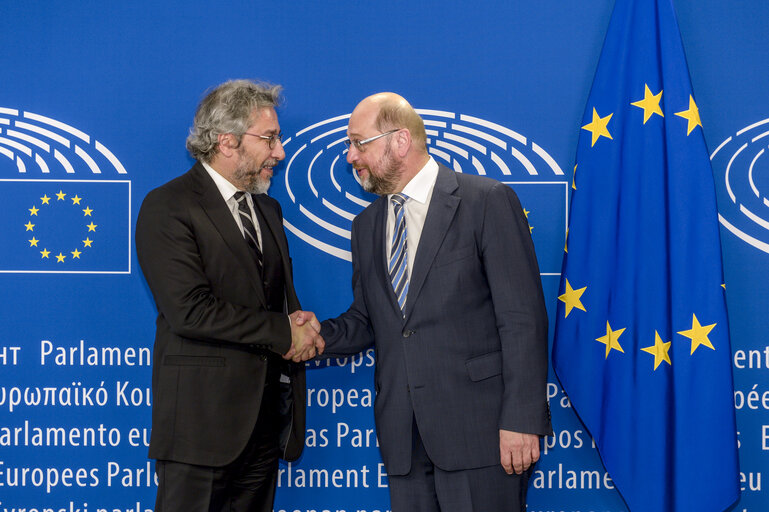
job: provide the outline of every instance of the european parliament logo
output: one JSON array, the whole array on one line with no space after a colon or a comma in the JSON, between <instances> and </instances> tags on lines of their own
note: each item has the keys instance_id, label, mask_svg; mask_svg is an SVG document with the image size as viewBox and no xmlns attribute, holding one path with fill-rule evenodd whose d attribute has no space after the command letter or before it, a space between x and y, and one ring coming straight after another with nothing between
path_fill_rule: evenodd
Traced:
<instances>
[{"instance_id":1,"label":"european parliament logo","mask_svg":"<svg viewBox=\"0 0 769 512\"><path fill-rule=\"evenodd\" d=\"M490 177L512 186L517 193L528 218L543 275L559 275L567 215L568 183L563 171L545 149L527 137L507 127L473 116L445 111L416 109L425 122L428 151L437 161L460 173L471 173ZM346 149L344 143L350 113L318 122L300 130L285 140L284 145L287 155L285 172L274 179L270 193L280 201L283 208L285 228L303 241L326 253L347 261L351 261L350 242L352 219L377 197L362 190L357 174L346 161Z\"/></svg>"},{"instance_id":2,"label":"european parliament logo","mask_svg":"<svg viewBox=\"0 0 769 512\"><path fill-rule=\"evenodd\" d=\"M722 142L711 155L711 163L716 176L716 185L718 189L720 223L739 238L761 251L769 253L769 152L769 119L764 119L740 130Z\"/></svg>"},{"instance_id":3,"label":"european parliament logo","mask_svg":"<svg viewBox=\"0 0 769 512\"><path fill-rule=\"evenodd\" d=\"M41 115L0 107L0 177L12 174L13 178L0 178L0 273L89 273L122 274L130 273L130 216L131 182L124 179L103 179L107 173L121 175L127 174L122 164L104 145L72 126ZM99 179L78 179L84 175L89 175Z\"/></svg>"}]
</instances>

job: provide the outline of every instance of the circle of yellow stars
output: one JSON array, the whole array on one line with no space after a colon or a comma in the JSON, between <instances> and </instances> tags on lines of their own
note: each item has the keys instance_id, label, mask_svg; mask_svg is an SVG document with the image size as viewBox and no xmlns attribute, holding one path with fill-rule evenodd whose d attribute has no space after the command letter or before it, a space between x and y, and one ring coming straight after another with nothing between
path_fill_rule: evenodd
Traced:
<instances>
[{"instance_id":1,"label":"circle of yellow stars","mask_svg":"<svg viewBox=\"0 0 769 512\"><path fill-rule=\"evenodd\" d=\"M37 239L34 234L36 224L32 222L34 217L38 217L39 212L51 206L51 201L54 199L46 194L40 198L40 207L34 205L28 209L30 213L30 219L24 226L26 231L34 233L32 238L28 240L30 247L36 247L41 255L41 259L46 259L51 260L52 251L40 244L41 240ZM94 223L92 219L93 210L87 205L82 209L84 217L89 217L90 223L85 226L87 229L85 239L81 241L83 250L92 247L93 242L87 234L96 231L98 225ZM71 255L71 259L79 259L83 253L78 247L73 250L65 254L66 251L61 251L57 254L53 255L57 263L63 263ZM67 194L61 190L53 196L56 197L55 201L60 201L67 202ZM72 206L77 206L82 207L82 198L76 195L68 199L72 201Z\"/></svg>"},{"instance_id":2,"label":"circle of yellow stars","mask_svg":"<svg viewBox=\"0 0 769 512\"><path fill-rule=\"evenodd\" d=\"M644 84L644 98L630 104L643 110L643 125L654 115L664 116L660 103L662 99L663 91L661 90L655 94L651 91L648 84ZM602 117L593 106L591 122L581 127L591 133L591 147L595 146L601 137L603 137L613 140L608 125L614 113L611 113ZM698 108L692 96L689 95L688 109L674 113L677 116L687 120L687 137L698 126L702 127L701 121Z\"/></svg>"},{"instance_id":3,"label":"circle of yellow stars","mask_svg":"<svg viewBox=\"0 0 769 512\"><path fill-rule=\"evenodd\" d=\"M702 325L696 315L692 313L691 328L676 333L689 339L691 343L690 355L694 355L695 351L701 346L716 350L709 338L711 332L717 324ZM575 309L587 311L582 302L582 296L587 291L587 286L578 289L574 289L568 279L565 279L564 293L557 297L564 305L565 313L564 318L568 318L569 314ZM652 345L639 349L644 352L654 356L654 368L655 372L662 362L672 365L669 353L672 341L664 341L655 329L655 337ZM616 329L607 320L605 334L594 339L605 346L605 360L609 357L612 350L625 353L619 339L626 329L625 327Z\"/></svg>"},{"instance_id":4,"label":"circle of yellow stars","mask_svg":"<svg viewBox=\"0 0 769 512\"><path fill-rule=\"evenodd\" d=\"M709 334L717 324L702 325L694 313L692 316L692 325L690 329L679 331L677 334L689 339L691 343L690 356L701 346L716 350L709 338ZM664 91L653 93L648 84L644 84L644 98L629 104L643 110L643 125L655 115L665 117L660 105ZM591 121L581 128L591 133L591 148L602 138L613 140L609 127L613 112L602 117L594 106ZM581 300L588 286L574 289L568 279L565 279L564 293L557 298L565 305L565 319L575 310L587 311ZM669 353L672 341L665 341L655 329L654 344L639 349L654 357L654 372L663 362L672 365ZM605 345L605 357L607 360L612 350L625 353L619 339L627 328L614 329L607 320L605 333L594 340ZM698 108L692 96L689 95L688 109L676 112L675 115L687 120L687 137L698 126L702 126ZM572 189L577 191L576 176L577 166L575 165L573 176ZM563 249L568 253L568 243Z\"/></svg>"},{"instance_id":5,"label":"circle of yellow stars","mask_svg":"<svg viewBox=\"0 0 769 512\"><path fill-rule=\"evenodd\" d=\"M527 222L529 229L530 234L532 234L534 228L530 225L529 220L529 213L531 213L530 211L525 208L523 208L523 212L527 221Z\"/></svg>"}]
</instances>

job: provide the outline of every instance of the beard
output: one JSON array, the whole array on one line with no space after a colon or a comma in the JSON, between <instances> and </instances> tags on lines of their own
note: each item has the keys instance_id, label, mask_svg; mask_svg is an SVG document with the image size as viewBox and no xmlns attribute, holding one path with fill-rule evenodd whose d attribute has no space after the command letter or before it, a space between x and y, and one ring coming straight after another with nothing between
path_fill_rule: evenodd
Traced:
<instances>
[{"instance_id":1,"label":"beard","mask_svg":"<svg viewBox=\"0 0 769 512\"><path fill-rule=\"evenodd\" d=\"M392 156L389 144L382 156L376 164L376 166L382 173L378 176L373 173L372 168L369 168L368 176L360 182L365 191L379 195L383 195L393 193L400 177L399 164Z\"/></svg>"},{"instance_id":2,"label":"beard","mask_svg":"<svg viewBox=\"0 0 769 512\"><path fill-rule=\"evenodd\" d=\"M273 168L278 164L278 160L272 159L266 160L260 164L241 147L238 150L240 160L234 172L233 177L237 185L245 191L252 194L262 194L267 192L271 183L271 176L266 176L264 172L264 167Z\"/></svg>"}]
</instances>

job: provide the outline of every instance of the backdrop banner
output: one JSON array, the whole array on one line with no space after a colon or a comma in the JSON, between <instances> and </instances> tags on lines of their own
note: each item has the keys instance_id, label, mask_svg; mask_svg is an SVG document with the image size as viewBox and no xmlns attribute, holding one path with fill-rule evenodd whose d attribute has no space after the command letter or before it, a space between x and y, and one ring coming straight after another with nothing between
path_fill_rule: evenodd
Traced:
<instances>
[{"instance_id":1,"label":"backdrop banner","mask_svg":"<svg viewBox=\"0 0 769 512\"><path fill-rule=\"evenodd\" d=\"M196 106L208 89L230 78L256 78L282 84L286 101L278 110L287 158L276 168L270 192L282 205L301 305L321 319L338 316L351 302L350 232L352 219L375 198L362 190L345 158L343 140L351 110L362 98L379 91L395 91L409 100L425 120L430 155L457 172L485 175L514 187L527 213L540 267L553 337L578 138L614 2L602 0L547 2L351 2L231 3L134 1L118 3L84 0L77 2L9 2L0 15L0 279L0 511L152 512L156 488L153 461L147 459L151 406L151 366L156 308L136 260L134 234L137 211L148 191L185 172L193 163L184 146ZM763 487L769 460L769 304L769 54L765 31L769 5L766 1L673 0L695 97L715 181L729 327L739 450L741 496L733 511L769 510L769 492ZM281 463L275 512L368 512L389 510L388 480L379 453L373 419L375 354L373 348L351 357L308 363L307 440L303 457L291 464ZM617 512L629 510L600 460L596 446L551 370L548 391L555 434L543 440L543 456L531 479L528 511Z\"/></svg>"}]
</instances>

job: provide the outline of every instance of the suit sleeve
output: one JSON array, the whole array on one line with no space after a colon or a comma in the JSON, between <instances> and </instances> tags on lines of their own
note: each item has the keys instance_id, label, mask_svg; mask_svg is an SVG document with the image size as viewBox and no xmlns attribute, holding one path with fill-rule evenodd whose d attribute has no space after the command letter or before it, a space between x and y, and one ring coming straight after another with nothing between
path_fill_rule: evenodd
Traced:
<instances>
[{"instance_id":1,"label":"suit sleeve","mask_svg":"<svg viewBox=\"0 0 769 512\"><path fill-rule=\"evenodd\" d=\"M207 342L251 345L283 354L291 347L290 325L285 314L269 312L262 308L236 303L214 293L205 265L222 264L222 261L204 262L199 247L201 241L197 239L190 207L156 189L148 195L141 208L136 225L136 246L138 259L161 316L165 319L173 333L184 338ZM221 268L222 281L245 279L231 268ZM231 281L230 286L238 286Z\"/></svg>"},{"instance_id":2,"label":"suit sleeve","mask_svg":"<svg viewBox=\"0 0 769 512\"><path fill-rule=\"evenodd\" d=\"M359 257L357 229L354 221L351 238L353 276L352 277L353 302L348 310L336 318L323 321L321 325L321 335L327 343L323 357L333 357L337 355L346 355L358 353L374 343L374 338L362 288Z\"/></svg>"},{"instance_id":3,"label":"suit sleeve","mask_svg":"<svg viewBox=\"0 0 769 512\"><path fill-rule=\"evenodd\" d=\"M498 428L524 433L547 435L551 433L550 416L546 395L547 375L547 332L548 324L539 270L528 225L516 195L508 186L500 183L493 186L486 197L481 243L484 266L491 291L497 326L502 346L504 391Z\"/></svg>"}]
</instances>

